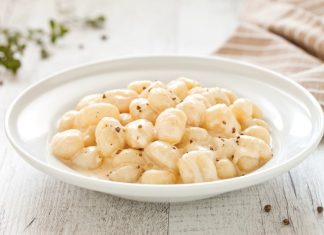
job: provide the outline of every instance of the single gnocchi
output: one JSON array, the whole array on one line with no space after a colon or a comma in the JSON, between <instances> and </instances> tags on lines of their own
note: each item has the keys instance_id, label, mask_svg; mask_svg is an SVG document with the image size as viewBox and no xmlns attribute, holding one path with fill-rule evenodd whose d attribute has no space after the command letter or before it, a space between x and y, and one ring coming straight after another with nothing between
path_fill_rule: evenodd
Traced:
<instances>
[{"instance_id":1,"label":"single gnocchi","mask_svg":"<svg viewBox=\"0 0 324 235\"><path fill-rule=\"evenodd\" d=\"M183 102L179 103L176 107L181 110L186 114L187 118L187 124L191 126L195 126L198 127L202 125L204 121L206 110L209 104L206 98L203 96L199 94L194 94L186 97Z\"/></svg>"},{"instance_id":2,"label":"single gnocchi","mask_svg":"<svg viewBox=\"0 0 324 235\"><path fill-rule=\"evenodd\" d=\"M106 102L112 104L118 108L119 110L119 112L123 112L124 113L129 111L129 105L132 100L136 98L137 98L138 94L134 91L129 89L117 89L113 90L110 90L105 92L102 96L102 102Z\"/></svg>"},{"instance_id":3,"label":"single gnocchi","mask_svg":"<svg viewBox=\"0 0 324 235\"><path fill-rule=\"evenodd\" d=\"M145 156L147 161L157 168L167 170L171 172L176 172L178 171L177 164L181 156L179 151L176 147L171 145L171 144L161 141L155 141L148 145L144 150Z\"/></svg>"},{"instance_id":4,"label":"single gnocchi","mask_svg":"<svg viewBox=\"0 0 324 235\"><path fill-rule=\"evenodd\" d=\"M257 138L264 140L268 145L270 141L270 134L268 130L264 127L262 126L254 125L247 128L243 131L244 134L248 136L253 136Z\"/></svg>"},{"instance_id":5,"label":"single gnocchi","mask_svg":"<svg viewBox=\"0 0 324 235\"><path fill-rule=\"evenodd\" d=\"M136 92L138 93L136 94L140 94L154 82L147 80L142 80L140 81L136 81L132 82L128 85L128 89L132 90Z\"/></svg>"},{"instance_id":6,"label":"single gnocchi","mask_svg":"<svg viewBox=\"0 0 324 235\"><path fill-rule=\"evenodd\" d=\"M91 104L98 103L99 103L101 99L101 95L99 94L91 94L93 95L88 95L84 97L80 100L76 106L75 110L80 110L85 107Z\"/></svg>"},{"instance_id":7,"label":"single gnocchi","mask_svg":"<svg viewBox=\"0 0 324 235\"><path fill-rule=\"evenodd\" d=\"M185 82L186 85L188 90L190 90L195 87L200 87L200 83L192 79L185 77L180 77L177 79L175 80L179 80Z\"/></svg>"},{"instance_id":8,"label":"single gnocchi","mask_svg":"<svg viewBox=\"0 0 324 235\"><path fill-rule=\"evenodd\" d=\"M238 139L240 138L239 136L235 138L228 138L216 137L212 137L210 144L210 151L211 149L214 153L217 160L224 159L226 158L231 160L234 158L234 154L237 147Z\"/></svg>"},{"instance_id":9,"label":"single gnocchi","mask_svg":"<svg viewBox=\"0 0 324 235\"><path fill-rule=\"evenodd\" d=\"M267 143L260 139L255 137L242 135L239 140L237 144L238 146L235 151L234 155L233 162L238 168L242 173L248 173L260 167L272 157L272 152L270 147Z\"/></svg>"},{"instance_id":10,"label":"single gnocchi","mask_svg":"<svg viewBox=\"0 0 324 235\"><path fill-rule=\"evenodd\" d=\"M86 128L92 125L96 125L102 118L107 117L112 117L118 119L119 117L119 111L114 105L106 103L95 103L87 106L81 109L74 119L74 126L78 128Z\"/></svg>"},{"instance_id":11,"label":"single gnocchi","mask_svg":"<svg viewBox=\"0 0 324 235\"><path fill-rule=\"evenodd\" d=\"M81 132L78 130L74 129L70 129L56 134L54 136L51 143L52 153L56 156L66 160L70 159L78 152L84 147L83 137Z\"/></svg>"},{"instance_id":12,"label":"single gnocchi","mask_svg":"<svg viewBox=\"0 0 324 235\"><path fill-rule=\"evenodd\" d=\"M140 119L130 123L125 127L126 133L126 141L129 146L133 148L140 149L145 147L153 141L155 137L154 128L153 130L154 127L152 123L144 119Z\"/></svg>"},{"instance_id":13,"label":"single gnocchi","mask_svg":"<svg viewBox=\"0 0 324 235\"><path fill-rule=\"evenodd\" d=\"M229 109L225 104L217 104L213 106L212 106L206 110L204 124L205 128L214 134L220 136L228 138L235 136L241 131L241 127L240 125L231 111L230 107Z\"/></svg>"},{"instance_id":14,"label":"single gnocchi","mask_svg":"<svg viewBox=\"0 0 324 235\"><path fill-rule=\"evenodd\" d=\"M116 118L106 117L102 119L101 120L98 124L95 131L96 141L98 148L98 149L103 157L111 157L113 153L114 153L120 149L124 149L126 142L125 133L125 129Z\"/></svg>"},{"instance_id":15,"label":"single gnocchi","mask_svg":"<svg viewBox=\"0 0 324 235\"><path fill-rule=\"evenodd\" d=\"M250 123L252 118L261 119L263 115L262 114L261 110L252 101L245 99L240 98L236 100L235 100L233 104L230 107L233 113L238 121L242 127L242 129L244 129L249 126L249 121Z\"/></svg>"},{"instance_id":16,"label":"single gnocchi","mask_svg":"<svg viewBox=\"0 0 324 235\"><path fill-rule=\"evenodd\" d=\"M208 150L210 147L210 142L211 138L209 134L205 129L197 127L187 127L180 142L177 145L178 148L182 149L183 152L189 152L193 150L206 149Z\"/></svg>"},{"instance_id":17,"label":"single gnocchi","mask_svg":"<svg viewBox=\"0 0 324 235\"><path fill-rule=\"evenodd\" d=\"M73 164L82 169L91 170L98 168L102 162L102 158L99 153L96 146L89 146L91 147L86 147L74 155L72 160Z\"/></svg>"},{"instance_id":18,"label":"single gnocchi","mask_svg":"<svg viewBox=\"0 0 324 235\"><path fill-rule=\"evenodd\" d=\"M188 88L186 82L181 80L173 80L167 84L167 89L177 96L179 98L182 100L186 97L188 92Z\"/></svg>"},{"instance_id":19,"label":"single gnocchi","mask_svg":"<svg viewBox=\"0 0 324 235\"><path fill-rule=\"evenodd\" d=\"M145 119L153 123L155 123L155 121L158 115L158 113L154 110L153 109L146 98L135 98L130 104L129 108L130 114L133 118L134 119Z\"/></svg>"},{"instance_id":20,"label":"single gnocchi","mask_svg":"<svg viewBox=\"0 0 324 235\"><path fill-rule=\"evenodd\" d=\"M140 183L147 184L175 184L177 180L176 175L168 171L164 170L151 169L144 172L140 179Z\"/></svg>"},{"instance_id":21,"label":"single gnocchi","mask_svg":"<svg viewBox=\"0 0 324 235\"><path fill-rule=\"evenodd\" d=\"M183 155L179 161L178 165L181 177L184 183L195 183L213 181L218 179L217 171L216 167L214 163L213 154L211 151L205 150L207 151L192 151Z\"/></svg>"},{"instance_id":22,"label":"single gnocchi","mask_svg":"<svg viewBox=\"0 0 324 235\"><path fill-rule=\"evenodd\" d=\"M142 98L148 98L148 94L150 93L153 88L165 88L166 90L166 85L163 83L159 81L155 81L153 82L140 93L139 97Z\"/></svg>"},{"instance_id":23,"label":"single gnocchi","mask_svg":"<svg viewBox=\"0 0 324 235\"><path fill-rule=\"evenodd\" d=\"M143 151L129 148L130 149L126 149L120 150L113 156L111 163L112 168L116 168L127 165L134 165L139 166L143 168L145 167L145 161L143 155Z\"/></svg>"},{"instance_id":24,"label":"single gnocchi","mask_svg":"<svg viewBox=\"0 0 324 235\"><path fill-rule=\"evenodd\" d=\"M148 97L147 97L149 104L152 108L154 110L158 113L159 113L168 108L175 107L178 102L179 104L179 99L177 96L166 89L165 88L161 88L157 87L159 88L152 88L148 93Z\"/></svg>"},{"instance_id":25,"label":"single gnocchi","mask_svg":"<svg viewBox=\"0 0 324 235\"><path fill-rule=\"evenodd\" d=\"M96 144L96 140L95 133L96 127L94 124L93 126L89 126L83 133L83 138L84 144L86 147L91 146L95 146Z\"/></svg>"},{"instance_id":26,"label":"single gnocchi","mask_svg":"<svg viewBox=\"0 0 324 235\"><path fill-rule=\"evenodd\" d=\"M166 83L159 81L144 80L134 81L128 84L127 88L108 90L85 96L75 105L74 109L66 111L57 122L57 132L53 137L50 144L52 154L74 169L86 174L96 176L102 179L119 182L143 184L186 184L207 182L232 178L242 176L256 170L268 162L273 156L271 145L271 127L263 117L262 111L253 101L239 97L231 90L219 87L203 87L198 81L185 77L180 77Z\"/></svg>"},{"instance_id":27,"label":"single gnocchi","mask_svg":"<svg viewBox=\"0 0 324 235\"><path fill-rule=\"evenodd\" d=\"M140 166L132 165L125 165L127 166L122 166L118 168L112 170L108 172L107 176L109 180L120 182L133 183L137 182L141 175L143 171L143 170Z\"/></svg>"},{"instance_id":28,"label":"single gnocchi","mask_svg":"<svg viewBox=\"0 0 324 235\"><path fill-rule=\"evenodd\" d=\"M221 159L216 162L216 166L217 172L219 178L222 179L232 178L237 176L237 171L235 166L233 162L230 160L226 158L222 159Z\"/></svg>"},{"instance_id":29,"label":"single gnocchi","mask_svg":"<svg viewBox=\"0 0 324 235\"><path fill-rule=\"evenodd\" d=\"M187 117L184 112L178 109L172 108L171 108L162 112L158 117L156 121L155 126L157 134L158 139L167 142L171 144L176 144L181 141L182 138L185 130L187 119Z\"/></svg>"},{"instance_id":30,"label":"single gnocchi","mask_svg":"<svg viewBox=\"0 0 324 235\"><path fill-rule=\"evenodd\" d=\"M75 110L71 110L71 111L66 112L60 119L58 122L58 130L60 131L64 131L69 129L73 129L74 127L74 122L75 118L78 114L79 112Z\"/></svg>"}]
</instances>

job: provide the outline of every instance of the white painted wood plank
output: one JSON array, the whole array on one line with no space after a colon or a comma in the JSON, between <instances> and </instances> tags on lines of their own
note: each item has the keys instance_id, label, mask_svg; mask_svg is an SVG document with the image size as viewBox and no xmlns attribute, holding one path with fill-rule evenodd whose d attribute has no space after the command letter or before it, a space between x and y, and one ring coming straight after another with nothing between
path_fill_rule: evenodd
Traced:
<instances>
[{"instance_id":1,"label":"white painted wood plank","mask_svg":"<svg viewBox=\"0 0 324 235\"><path fill-rule=\"evenodd\" d=\"M208 234L298 234L324 234L324 219L323 214L318 214L316 208L323 205L324 197L324 173L322 169L324 162L323 156L324 152L324 141L312 156L300 165L288 173L260 185L229 193L210 199L195 202L180 204L171 204L170 209L170 219L169 226L170 234ZM272 209L270 213L263 212L263 207L268 204L272 205ZM290 218L290 225L284 226L281 221L286 218Z\"/></svg>"}]
</instances>

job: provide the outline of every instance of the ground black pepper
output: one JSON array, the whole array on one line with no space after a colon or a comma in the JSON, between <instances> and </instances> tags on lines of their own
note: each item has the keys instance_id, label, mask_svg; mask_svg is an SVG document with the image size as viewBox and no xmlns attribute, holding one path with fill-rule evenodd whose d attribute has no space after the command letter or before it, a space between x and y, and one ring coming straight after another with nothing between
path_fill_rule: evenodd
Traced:
<instances>
[{"instance_id":1,"label":"ground black pepper","mask_svg":"<svg viewBox=\"0 0 324 235\"><path fill-rule=\"evenodd\" d=\"M319 213L323 213L323 207L322 206L318 206L317 209L318 214Z\"/></svg>"}]
</instances>

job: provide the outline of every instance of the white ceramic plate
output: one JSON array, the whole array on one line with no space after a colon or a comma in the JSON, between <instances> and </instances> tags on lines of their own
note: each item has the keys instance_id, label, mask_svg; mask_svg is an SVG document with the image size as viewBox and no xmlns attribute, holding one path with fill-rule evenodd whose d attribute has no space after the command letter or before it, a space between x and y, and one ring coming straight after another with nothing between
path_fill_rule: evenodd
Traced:
<instances>
[{"instance_id":1,"label":"white ceramic plate","mask_svg":"<svg viewBox=\"0 0 324 235\"><path fill-rule=\"evenodd\" d=\"M153 201L157 202L166 201L172 202L193 200L211 197L218 194L243 188L263 182L287 171L301 162L316 148L323 134L323 114L320 106L310 93L300 86L283 76L259 67L226 59L210 57L164 56L153 56L149 57L130 58L99 62L79 67L57 74L39 82L22 93L13 103L7 112L5 127L10 142L24 160L36 168L63 181L82 187L115 195L125 198L144 201ZM82 175L70 169L51 155L48 146L49 141L55 130L55 124L60 115L74 106L80 98L88 94L100 92L115 88L124 88L131 81L143 79L160 80L165 82L180 76L186 76L197 80L207 87L217 86L231 89L240 96L249 98L256 102L263 111L266 119L271 125L273 141L274 158L257 171L242 177L205 183L176 185L146 185L112 182Z\"/></svg>"}]
</instances>

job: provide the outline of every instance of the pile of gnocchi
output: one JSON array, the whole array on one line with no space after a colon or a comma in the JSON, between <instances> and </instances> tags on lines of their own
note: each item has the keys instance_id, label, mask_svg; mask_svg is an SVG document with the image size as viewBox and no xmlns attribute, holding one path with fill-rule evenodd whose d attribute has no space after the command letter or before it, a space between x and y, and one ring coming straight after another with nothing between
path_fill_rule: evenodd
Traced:
<instances>
[{"instance_id":1,"label":"pile of gnocchi","mask_svg":"<svg viewBox=\"0 0 324 235\"><path fill-rule=\"evenodd\" d=\"M262 112L252 101L236 97L234 93L226 89L216 87L210 88L204 88L198 82L188 78L181 77L166 84L159 81L135 81L129 84L127 89L119 89L109 90L101 94L92 94L81 99L74 109L65 113L58 122L58 131L52 139L51 144L52 153L71 167L85 173L109 180L121 182L149 184L176 184L205 182L231 178L244 175L259 168L272 158L273 154L270 145L271 138L269 132L269 126L262 118Z\"/></svg>"}]
</instances>

